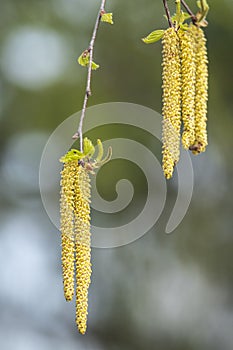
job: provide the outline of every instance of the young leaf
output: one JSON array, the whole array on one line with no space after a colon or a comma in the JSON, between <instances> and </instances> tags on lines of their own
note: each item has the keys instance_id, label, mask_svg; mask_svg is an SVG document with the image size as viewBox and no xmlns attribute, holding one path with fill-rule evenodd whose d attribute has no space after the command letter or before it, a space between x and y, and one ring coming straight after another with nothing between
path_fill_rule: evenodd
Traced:
<instances>
[{"instance_id":1,"label":"young leaf","mask_svg":"<svg viewBox=\"0 0 233 350\"><path fill-rule=\"evenodd\" d=\"M92 62L92 70L97 70L99 67L99 65L94 62Z\"/></svg>"},{"instance_id":2,"label":"young leaf","mask_svg":"<svg viewBox=\"0 0 233 350\"><path fill-rule=\"evenodd\" d=\"M105 164L111 159L112 155L112 148L111 145L108 149L107 154L105 158L98 161L96 161L95 166L96 167L100 167Z\"/></svg>"},{"instance_id":3,"label":"young leaf","mask_svg":"<svg viewBox=\"0 0 233 350\"><path fill-rule=\"evenodd\" d=\"M100 162L102 160L103 156L103 145L100 139L97 140L98 153L96 158L96 162Z\"/></svg>"},{"instance_id":4,"label":"young leaf","mask_svg":"<svg viewBox=\"0 0 233 350\"><path fill-rule=\"evenodd\" d=\"M178 25L182 25L184 21L192 17L187 13L182 11L181 14L178 15L176 14L172 16L172 20L173 24L175 21Z\"/></svg>"},{"instance_id":5,"label":"young leaf","mask_svg":"<svg viewBox=\"0 0 233 350\"><path fill-rule=\"evenodd\" d=\"M154 43L158 41L163 37L164 31L165 30L158 30L151 32L148 36L142 39L143 42L147 44L149 44Z\"/></svg>"},{"instance_id":6,"label":"young leaf","mask_svg":"<svg viewBox=\"0 0 233 350\"><path fill-rule=\"evenodd\" d=\"M83 142L84 154L85 156L92 157L93 153L94 155L95 149L95 148L91 141L86 137L85 137Z\"/></svg>"},{"instance_id":7,"label":"young leaf","mask_svg":"<svg viewBox=\"0 0 233 350\"><path fill-rule=\"evenodd\" d=\"M80 151L75 149L71 149L71 150L67 152L64 156L59 159L60 162L65 163L72 161L77 161L83 158L84 158L85 155L81 152Z\"/></svg>"},{"instance_id":8,"label":"young leaf","mask_svg":"<svg viewBox=\"0 0 233 350\"><path fill-rule=\"evenodd\" d=\"M82 66L87 67L89 63L89 54L86 49L79 57L78 59L78 63Z\"/></svg>"},{"instance_id":9,"label":"young leaf","mask_svg":"<svg viewBox=\"0 0 233 350\"><path fill-rule=\"evenodd\" d=\"M199 7L197 8L202 9L201 1L199 0L197 1L197 5Z\"/></svg>"},{"instance_id":10,"label":"young leaf","mask_svg":"<svg viewBox=\"0 0 233 350\"><path fill-rule=\"evenodd\" d=\"M78 60L77 60L80 65L84 67L88 67L90 59L90 55L88 51L86 50L79 56ZM99 68L99 65L92 61L92 70L95 70Z\"/></svg>"}]
</instances>

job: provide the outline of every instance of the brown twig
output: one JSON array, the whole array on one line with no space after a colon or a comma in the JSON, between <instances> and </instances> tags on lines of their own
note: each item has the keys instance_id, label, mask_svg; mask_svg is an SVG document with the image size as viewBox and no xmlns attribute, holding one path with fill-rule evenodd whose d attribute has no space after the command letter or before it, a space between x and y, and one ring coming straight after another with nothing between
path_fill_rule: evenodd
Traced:
<instances>
[{"instance_id":1,"label":"brown twig","mask_svg":"<svg viewBox=\"0 0 233 350\"><path fill-rule=\"evenodd\" d=\"M165 10L169 25L169 27L173 27L173 25L170 13L167 2L167 0L163 0L163 2Z\"/></svg>"},{"instance_id":2,"label":"brown twig","mask_svg":"<svg viewBox=\"0 0 233 350\"><path fill-rule=\"evenodd\" d=\"M101 16L102 11L104 11L106 0L101 0L101 4L98 13L97 17L88 49L89 55L89 61L87 77L86 89L83 104L80 120L77 132L73 135L72 139L80 139L80 151L83 152L83 123L86 111L88 100L91 95L91 80L92 70L93 56L94 46L98 29L99 27Z\"/></svg>"},{"instance_id":3,"label":"brown twig","mask_svg":"<svg viewBox=\"0 0 233 350\"><path fill-rule=\"evenodd\" d=\"M181 4L183 5L187 12L191 17L193 24L195 24L197 22L197 18L187 4L184 0L181 0Z\"/></svg>"}]
</instances>

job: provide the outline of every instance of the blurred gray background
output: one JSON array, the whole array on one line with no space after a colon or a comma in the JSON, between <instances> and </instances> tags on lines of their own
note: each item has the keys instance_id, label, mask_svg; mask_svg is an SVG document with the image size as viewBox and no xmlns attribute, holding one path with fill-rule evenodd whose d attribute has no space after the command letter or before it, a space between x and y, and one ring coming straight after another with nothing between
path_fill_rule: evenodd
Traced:
<instances>
[{"instance_id":1,"label":"blurred gray background","mask_svg":"<svg viewBox=\"0 0 233 350\"><path fill-rule=\"evenodd\" d=\"M187 214L180 226L170 236L164 233L166 222L176 197L176 175L168 184L168 195L166 209L158 223L144 237L129 245L114 249L93 249L92 255L93 271L90 299L88 333L84 337L78 334L75 324L75 303L66 303L63 296L60 260L60 239L58 230L52 225L41 203L38 181L40 157L45 144L51 132L66 118L81 108L85 88L86 70L77 64L76 59L88 45L100 1L84 0L44 0L1 1L0 22L0 134L0 185L1 207L0 244L0 350L75 349L102 350L135 349L204 350L233 349L233 288L232 179L233 175L232 158L233 139L232 134L232 27L233 5L231 0L218 1L212 0L206 32L208 38L210 79L209 98L209 145L206 153L193 159L195 182L193 198ZM90 105L113 101L132 102L152 108L159 112L161 108L161 43L145 46L140 39L156 28L167 28L162 1L113 0L107 2L106 10L114 13L114 25L101 24L95 48L95 61L102 66L93 76L93 95L90 100ZM100 191L106 199L113 199L112 187L107 184L123 177L134 181L136 196L133 206L136 210L146 194L145 179L139 170L118 162L108 164L100 180ZM105 139L116 137L127 137L126 130L119 127L109 133L108 129L101 128L89 136ZM161 146L144 133L140 134L131 130L131 136L152 148L159 157ZM93 220L105 221L93 213ZM195 1L190 0L189 5L195 8Z\"/></svg>"}]
</instances>

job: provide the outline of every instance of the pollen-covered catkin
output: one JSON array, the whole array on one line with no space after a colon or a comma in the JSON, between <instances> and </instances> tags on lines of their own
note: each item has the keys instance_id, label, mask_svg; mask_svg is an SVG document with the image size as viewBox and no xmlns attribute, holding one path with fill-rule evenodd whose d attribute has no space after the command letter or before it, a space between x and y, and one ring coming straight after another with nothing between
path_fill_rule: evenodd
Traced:
<instances>
[{"instance_id":1,"label":"pollen-covered catkin","mask_svg":"<svg viewBox=\"0 0 233 350\"><path fill-rule=\"evenodd\" d=\"M177 34L174 28L169 28L164 33L162 41L163 51L162 49L163 59L162 65L163 69L162 77L163 83L162 87L163 89L163 108L162 112L163 116L163 133L162 137L163 143L163 168L164 174L167 179L171 178L175 164L178 163L180 151L180 137L181 115L181 66L180 62L179 39Z\"/></svg>"},{"instance_id":2,"label":"pollen-covered catkin","mask_svg":"<svg viewBox=\"0 0 233 350\"><path fill-rule=\"evenodd\" d=\"M80 165L76 174L75 187L75 242L76 264L76 281L77 285L76 290L76 323L80 333L85 334L87 326L88 304L88 291L91 280L91 258L90 235L90 180L88 172L82 165Z\"/></svg>"},{"instance_id":3,"label":"pollen-covered catkin","mask_svg":"<svg viewBox=\"0 0 233 350\"><path fill-rule=\"evenodd\" d=\"M196 26L192 25L191 27L191 31L195 41L196 61L196 72L195 111L195 142L190 148L194 154L198 154L205 151L206 147L208 143L207 138L207 131L206 127L207 121L207 111L208 89L208 61L207 54L206 39L204 33L202 29Z\"/></svg>"},{"instance_id":4,"label":"pollen-covered catkin","mask_svg":"<svg viewBox=\"0 0 233 350\"><path fill-rule=\"evenodd\" d=\"M73 235L74 227L73 223L74 207L74 187L75 171L76 167L74 162L69 162L64 164L63 170L61 172L61 183L60 181L61 188L60 211L61 240L62 252L62 264L63 280L64 296L67 301L71 301L73 297L74 293L74 260L75 262L74 253L74 233Z\"/></svg>"},{"instance_id":5,"label":"pollen-covered catkin","mask_svg":"<svg viewBox=\"0 0 233 350\"><path fill-rule=\"evenodd\" d=\"M195 50L195 41L193 36L189 30L185 30L179 29L178 34L180 41L181 68L182 82L182 88L181 92L182 96L182 119L183 125L182 140L182 144L185 149L189 149L190 146L194 144L195 138L195 89L196 73Z\"/></svg>"}]
</instances>

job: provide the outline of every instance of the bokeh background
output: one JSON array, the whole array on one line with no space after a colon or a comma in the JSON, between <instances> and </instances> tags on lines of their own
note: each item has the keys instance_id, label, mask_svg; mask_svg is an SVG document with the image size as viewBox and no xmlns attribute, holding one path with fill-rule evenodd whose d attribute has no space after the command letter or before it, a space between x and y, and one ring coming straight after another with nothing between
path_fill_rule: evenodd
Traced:
<instances>
[{"instance_id":1,"label":"bokeh background","mask_svg":"<svg viewBox=\"0 0 233 350\"><path fill-rule=\"evenodd\" d=\"M60 260L60 239L58 230L51 223L43 207L40 196L38 180L40 159L44 146L51 132L66 118L81 108L85 88L86 70L77 64L76 59L88 44L100 1L84 0L10 0L1 2L0 21L0 134L0 194L1 198L0 253L0 348L4 350L71 349L111 350L126 349L213 350L233 348L233 258L232 180L233 176L232 157L233 142L232 133L232 27L233 5L231 0L218 1L212 0L206 32L208 39L210 80L209 96L209 147L205 154L193 158L195 182L193 198L186 217L171 236L164 233L167 218L176 198L176 176L169 182L166 209L158 223L144 237L129 245L114 249L93 249L93 275L90 293L89 326L87 336L78 335L74 320L74 303L66 303L63 297ZM99 31L95 49L95 60L102 68L93 74L93 95L90 100L90 105L115 101L136 103L152 108L157 111L161 111L161 43L145 46L140 39L156 28L166 28L162 1L147 0L139 1L108 0L106 10L114 13L114 26L102 24ZM135 186L135 209L146 194L146 184L142 174L137 168L114 162L108 165L100 180L100 192L108 199L113 199L112 186L107 187L113 173L115 182L119 178L131 178ZM101 128L92 137L127 137L127 132L120 127L113 130ZM148 135L130 130L130 137L139 138L141 142L154 149L160 158L160 145L153 142ZM188 0L189 5L195 8L195 1Z\"/></svg>"}]
</instances>

